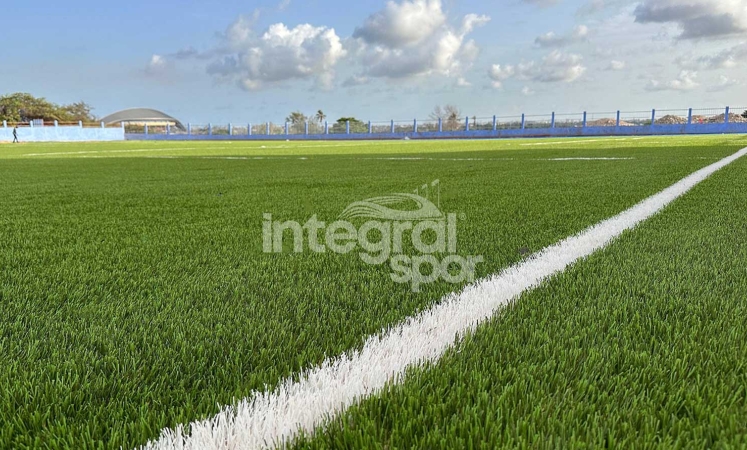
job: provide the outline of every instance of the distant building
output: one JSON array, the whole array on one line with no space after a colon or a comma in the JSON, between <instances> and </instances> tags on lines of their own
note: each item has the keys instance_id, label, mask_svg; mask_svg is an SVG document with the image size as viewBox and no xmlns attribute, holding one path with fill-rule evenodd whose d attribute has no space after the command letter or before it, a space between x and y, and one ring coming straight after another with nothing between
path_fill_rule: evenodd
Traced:
<instances>
[{"instance_id":1,"label":"distant building","mask_svg":"<svg viewBox=\"0 0 747 450\"><path fill-rule=\"evenodd\" d=\"M100 119L107 126L125 125L142 126L171 126L183 131L185 130L184 125L178 120L162 112L153 109L143 108L133 108L117 112Z\"/></svg>"}]
</instances>

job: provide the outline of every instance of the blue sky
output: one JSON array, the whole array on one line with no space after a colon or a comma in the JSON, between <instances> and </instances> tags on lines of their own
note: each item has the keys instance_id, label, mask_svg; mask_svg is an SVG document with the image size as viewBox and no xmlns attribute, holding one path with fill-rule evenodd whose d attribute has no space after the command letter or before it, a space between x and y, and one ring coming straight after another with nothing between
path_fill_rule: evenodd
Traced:
<instances>
[{"instance_id":1,"label":"blue sky","mask_svg":"<svg viewBox=\"0 0 747 450\"><path fill-rule=\"evenodd\" d=\"M0 60L0 93L29 92L62 103L84 100L93 105L99 117L127 107L153 107L194 123L280 121L294 109L310 114L321 108L329 117L354 116L364 120L425 119L436 105L455 104L467 115L484 117L558 112L633 110L747 105L747 0L473 0L469 2L441 0L360 1L341 6L317 0L274 0L252 1L217 0L98 2L87 0L65 3L39 0L32 2L14 2L3 7Z\"/></svg>"}]
</instances>

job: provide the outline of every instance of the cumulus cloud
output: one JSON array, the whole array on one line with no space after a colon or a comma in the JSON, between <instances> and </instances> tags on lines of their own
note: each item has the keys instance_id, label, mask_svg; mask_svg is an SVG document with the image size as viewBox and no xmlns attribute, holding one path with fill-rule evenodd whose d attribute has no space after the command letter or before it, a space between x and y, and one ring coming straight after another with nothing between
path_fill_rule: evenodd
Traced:
<instances>
[{"instance_id":1,"label":"cumulus cloud","mask_svg":"<svg viewBox=\"0 0 747 450\"><path fill-rule=\"evenodd\" d=\"M494 64L489 71L489 77L491 78L493 87L498 88L502 88L503 82L514 76L516 72L515 67L510 65L506 66L503 66L499 64Z\"/></svg>"},{"instance_id":2,"label":"cumulus cloud","mask_svg":"<svg viewBox=\"0 0 747 450\"><path fill-rule=\"evenodd\" d=\"M747 59L747 41L716 53L701 56L696 58L691 55L677 58L675 62L685 69L702 69L707 70L730 69L744 63Z\"/></svg>"},{"instance_id":3,"label":"cumulus cloud","mask_svg":"<svg viewBox=\"0 0 747 450\"><path fill-rule=\"evenodd\" d=\"M329 88L333 82L336 65L345 54L341 41L333 29L322 26L316 27L309 24L304 24L291 28L281 23L272 25L260 36L255 36L242 18L230 26L225 35L228 48L234 52L208 65L208 73L225 78L235 80L243 89L252 90L289 80L314 80L320 87Z\"/></svg>"},{"instance_id":4,"label":"cumulus cloud","mask_svg":"<svg viewBox=\"0 0 747 450\"><path fill-rule=\"evenodd\" d=\"M669 90L674 91L689 91L697 88L700 85L696 81L698 75L695 71L682 70L676 79L664 82L659 80L651 80L647 86L646 89L650 91L665 91Z\"/></svg>"},{"instance_id":5,"label":"cumulus cloud","mask_svg":"<svg viewBox=\"0 0 747 450\"><path fill-rule=\"evenodd\" d=\"M459 77L456 82L456 86L459 87L468 87L472 86L472 83L467 80L467 79L463 77Z\"/></svg>"},{"instance_id":6,"label":"cumulus cloud","mask_svg":"<svg viewBox=\"0 0 747 450\"><path fill-rule=\"evenodd\" d=\"M150 61L148 64L148 68L151 69L157 70L162 68L166 66L166 60L163 56L159 55L154 55L150 57Z\"/></svg>"},{"instance_id":7,"label":"cumulus cloud","mask_svg":"<svg viewBox=\"0 0 747 450\"><path fill-rule=\"evenodd\" d=\"M400 48L419 43L432 35L446 23L446 17L442 10L440 0L417 0L413 1L405 1L400 4L390 0L384 9L368 17L362 26L355 29L353 37L361 39L369 44L380 45L392 48Z\"/></svg>"},{"instance_id":8,"label":"cumulus cloud","mask_svg":"<svg viewBox=\"0 0 747 450\"><path fill-rule=\"evenodd\" d=\"M717 82L708 87L708 91L713 92L717 92L722 91L741 84L740 80L730 78L724 75L720 75Z\"/></svg>"},{"instance_id":9,"label":"cumulus cloud","mask_svg":"<svg viewBox=\"0 0 747 450\"><path fill-rule=\"evenodd\" d=\"M669 23L678 25L681 29L680 39L714 38L747 33L747 2L743 0L644 0L635 10L634 14L637 22L642 23Z\"/></svg>"},{"instance_id":10,"label":"cumulus cloud","mask_svg":"<svg viewBox=\"0 0 747 450\"><path fill-rule=\"evenodd\" d=\"M584 74L587 68L582 65L582 56L575 54L568 54L558 51L554 51L542 59L541 64L535 66L534 64L523 71L525 76L541 82L572 82L576 80Z\"/></svg>"},{"instance_id":11,"label":"cumulus cloud","mask_svg":"<svg viewBox=\"0 0 747 450\"><path fill-rule=\"evenodd\" d=\"M165 69L167 65L166 59L162 56L157 54L153 54L149 62L146 67L146 71L152 73L159 72Z\"/></svg>"},{"instance_id":12,"label":"cumulus cloud","mask_svg":"<svg viewBox=\"0 0 747 450\"><path fill-rule=\"evenodd\" d=\"M534 95L535 92L528 87L529 86L524 86L521 91L522 94L526 96L529 96Z\"/></svg>"},{"instance_id":13,"label":"cumulus cloud","mask_svg":"<svg viewBox=\"0 0 747 450\"><path fill-rule=\"evenodd\" d=\"M475 42L466 37L477 27L486 24L491 18L482 15L470 14L464 17L458 26L454 26L447 21L440 0L404 0L400 3L390 1L383 10L368 17L362 26L356 29L348 46L355 59L363 68L362 76L394 79L435 73L450 76L460 76L464 69L470 67L479 53L479 49Z\"/></svg>"},{"instance_id":14,"label":"cumulus cloud","mask_svg":"<svg viewBox=\"0 0 747 450\"><path fill-rule=\"evenodd\" d=\"M249 17L241 15L227 28L224 34L225 42L229 50L238 51L247 46L251 45L256 39L254 29L254 25L259 17L259 11L258 9Z\"/></svg>"},{"instance_id":15,"label":"cumulus cloud","mask_svg":"<svg viewBox=\"0 0 747 450\"><path fill-rule=\"evenodd\" d=\"M220 43L208 51L200 52L190 47L176 53L159 57L168 62L191 59L207 61L207 73L222 81L232 82L247 90L255 90L279 85L287 81L309 81L322 88L333 87L337 67L344 59L347 66L358 72L341 83L346 87L361 85L377 78L395 79L436 74L454 78L458 86L467 86L465 72L472 67L480 52L479 45L468 35L491 20L487 15L470 14L457 18L449 18L443 9L441 0L399 0L388 2L383 9L371 15L345 40L341 39L331 27L303 24L292 27L282 23L275 23L260 34L254 29L259 17L259 9L249 16L240 16L220 36Z\"/></svg>"},{"instance_id":16,"label":"cumulus cloud","mask_svg":"<svg viewBox=\"0 0 747 450\"><path fill-rule=\"evenodd\" d=\"M570 83L578 79L586 72L586 68L582 63L583 58L579 55L566 53L556 50L545 56L541 61L522 62L516 65L493 65L489 71L489 75L495 88L500 88L503 82L512 77L523 80L528 80L547 83L560 82Z\"/></svg>"},{"instance_id":17,"label":"cumulus cloud","mask_svg":"<svg viewBox=\"0 0 747 450\"><path fill-rule=\"evenodd\" d=\"M608 66L608 70L617 71L622 70L626 67L626 63L623 61L616 60L612 60Z\"/></svg>"},{"instance_id":18,"label":"cumulus cloud","mask_svg":"<svg viewBox=\"0 0 747 450\"><path fill-rule=\"evenodd\" d=\"M576 43L585 41L587 39L589 31L588 27L584 25L579 25L571 32L565 35L558 35L553 32L549 32L540 36L535 39L535 44L540 47L545 48L556 48L565 47Z\"/></svg>"}]
</instances>

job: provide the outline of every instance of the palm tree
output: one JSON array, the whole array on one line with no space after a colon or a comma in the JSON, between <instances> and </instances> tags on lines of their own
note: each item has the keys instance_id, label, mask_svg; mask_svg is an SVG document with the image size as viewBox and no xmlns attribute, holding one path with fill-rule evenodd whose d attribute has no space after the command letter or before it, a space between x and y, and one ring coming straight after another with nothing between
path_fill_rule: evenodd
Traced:
<instances>
[{"instance_id":1,"label":"palm tree","mask_svg":"<svg viewBox=\"0 0 747 450\"><path fill-rule=\"evenodd\" d=\"M318 110L315 116L315 119L321 124L324 122L327 116L324 114L322 110Z\"/></svg>"},{"instance_id":2,"label":"palm tree","mask_svg":"<svg viewBox=\"0 0 747 450\"><path fill-rule=\"evenodd\" d=\"M292 125L299 125L305 123L307 119L305 115L302 112L298 111L294 111L296 112L292 112L286 119L286 122L291 124Z\"/></svg>"}]
</instances>

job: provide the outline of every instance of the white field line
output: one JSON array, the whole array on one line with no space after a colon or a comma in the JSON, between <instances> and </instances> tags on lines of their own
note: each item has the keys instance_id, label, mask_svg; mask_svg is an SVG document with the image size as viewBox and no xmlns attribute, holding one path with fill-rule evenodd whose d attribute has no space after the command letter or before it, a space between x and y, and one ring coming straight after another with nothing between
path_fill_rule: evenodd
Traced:
<instances>
[{"instance_id":1,"label":"white field line","mask_svg":"<svg viewBox=\"0 0 747 450\"><path fill-rule=\"evenodd\" d=\"M694 173L618 215L603 221L578 234L546 248L525 261L466 287L461 292L448 295L437 305L378 335L370 336L361 350L325 361L321 366L305 371L297 379L288 378L272 391L255 392L235 406L229 406L212 418L190 423L191 435L186 435L182 426L163 430L159 439L141 448L152 450L182 450L253 449L264 448L286 442L302 430L310 433L332 415L337 414L363 398L377 393L389 382L401 382L407 368L428 361L435 361L460 338L525 292L534 288L550 277L563 271L572 264L607 246L612 240L649 218L718 170L747 154L747 148Z\"/></svg>"},{"instance_id":2,"label":"white field line","mask_svg":"<svg viewBox=\"0 0 747 450\"><path fill-rule=\"evenodd\" d=\"M175 147L160 148L156 147L150 148L125 149L117 150L99 150L60 152L37 153L32 153L20 155L25 157L48 156L73 155L120 153L155 152L189 150L208 150L231 149L265 149L285 149L308 148L328 148L351 147L371 146L391 144L393 141L368 141L364 143L321 144L309 145L295 145L286 143L273 145L242 145L243 141L227 141L223 144L231 145L237 142L236 146ZM621 141L643 139L641 138L604 138L602 139L589 139L570 141L559 141L536 143L527 143L518 145L525 146L558 145L572 143L579 143L609 141Z\"/></svg>"},{"instance_id":3,"label":"white field line","mask_svg":"<svg viewBox=\"0 0 747 450\"><path fill-rule=\"evenodd\" d=\"M229 160L308 160L310 157L302 156L271 156L220 156L212 157L213 156L196 157L199 159L206 159Z\"/></svg>"},{"instance_id":4,"label":"white field line","mask_svg":"<svg viewBox=\"0 0 747 450\"><path fill-rule=\"evenodd\" d=\"M122 153L149 152L173 151L188 150L208 150L231 149L261 149L284 149L307 148L327 148L346 147L373 146L382 142L374 142L347 144L321 145L289 145L285 144L279 145L243 146L245 145L229 146L182 147L177 147L159 148L155 147L146 149L142 148L134 149L110 150L97 150L83 151L61 152L35 153L24 154L20 156L49 156L95 154ZM225 143L232 144L232 140Z\"/></svg>"},{"instance_id":5,"label":"white field line","mask_svg":"<svg viewBox=\"0 0 747 450\"><path fill-rule=\"evenodd\" d=\"M536 143L525 143L519 145L521 146L537 146L560 145L572 144L587 143L591 143L603 141L602 139L583 139L585 140L563 141L542 142ZM609 141L613 139L605 139L605 141Z\"/></svg>"},{"instance_id":6,"label":"white field line","mask_svg":"<svg viewBox=\"0 0 747 450\"><path fill-rule=\"evenodd\" d=\"M227 141L223 144L231 145L237 142L237 146L220 146L188 147L144 148L113 150L101 150L58 152L36 153L22 154L21 157L55 156L70 155L105 154L176 151L189 150L197 150L248 149L285 149L308 148L330 148L351 147L372 146L389 144L393 141L368 141L364 143L300 145L276 144L278 145L242 145L243 141ZM554 141L550 142L530 143L518 144L521 146L535 146L558 145L580 143L588 143L610 141L621 141L645 139L642 137L637 138L612 138ZM482 160L477 158L466 158L464 159L453 159L456 160ZM655 142L653 141L649 143L667 143L662 141ZM419 159L417 158L400 158L403 159ZM468 140L471 141L485 141L483 140ZM506 148L511 144L507 142ZM450 140L447 142L454 142Z\"/></svg>"},{"instance_id":7,"label":"white field line","mask_svg":"<svg viewBox=\"0 0 747 450\"><path fill-rule=\"evenodd\" d=\"M402 161L417 161L421 160L432 161L511 161L518 160L515 158L449 158L427 157L379 157L375 158L361 158L359 159ZM603 161L626 160L633 160L636 158L628 157L569 157L565 158L541 158L523 159L521 160L534 161Z\"/></svg>"},{"instance_id":8,"label":"white field line","mask_svg":"<svg viewBox=\"0 0 747 450\"><path fill-rule=\"evenodd\" d=\"M326 148L349 147L374 146L379 145L391 144L391 141L367 141L364 143L336 144L332 144L300 145L287 144L277 145L271 145L269 146L265 145L258 147L249 147L249 148L284 149L307 148Z\"/></svg>"},{"instance_id":9,"label":"white field line","mask_svg":"<svg viewBox=\"0 0 747 450\"><path fill-rule=\"evenodd\" d=\"M471 158L467 157L463 158L451 158L429 157L373 157L371 158L357 158L355 159L375 160L398 161L512 161L516 158Z\"/></svg>"},{"instance_id":10,"label":"white field line","mask_svg":"<svg viewBox=\"0 0 747 450\"><path fill-rule=\"evenodd\" d=\"M307 160L316 156L320 156L325 157L325 160L369 160L392 161L515 161L519 160L532 161L607 161L634 160L637 158L629 157L583 157L518 159L516 158L442 158L420 157L383 157L369 158L365 157L357 158L330 158L323 155L297 156L188 156L184 156L152 155L143 158L164 159L199 159L222 160L242 160L246 161L253 160ZM107 158L104 156L90 156L90 158Z\"/></svg>"},{"instance_id":11,"label":"white field line","mask_svg":"<svg viewBox=\"0 0 747 450\"><path fill-rule=\"evenodd\" d=\"M185 147L177 148L161 148L139 149L111 150L96 150L86 151L64 152L35 153L24 154L20 156L47 156L70 155L98 154L117 153L151 152L185 150L195 150L199 148L195 147Z\"/></svg>"},{"instance_id":12,"label":"white field line","mask_svg":"<svg viewBox=\"0 0 747 450\"><path fill-rule=\"evenodd\" d=\"M555 145L560 145L572 143L587 143L602 142L619 141L640 140L645 138L643 137L639 137L635 138L605 138L574 140L563 140L548 142L530 143L518 144L524 146L532 146Z\"/></svg>"},{"instance_id":13,"label":"white field line","mask_svg":"<svg viewBox=\"0 0 747 450\"><path fill-rule=\"evenodd\" d=\"M627 160L633 160L636 158L626 157L566 157L564 158L554 158L546 159L546 161L606 161Z\"/></svg>"}]
</instances>

